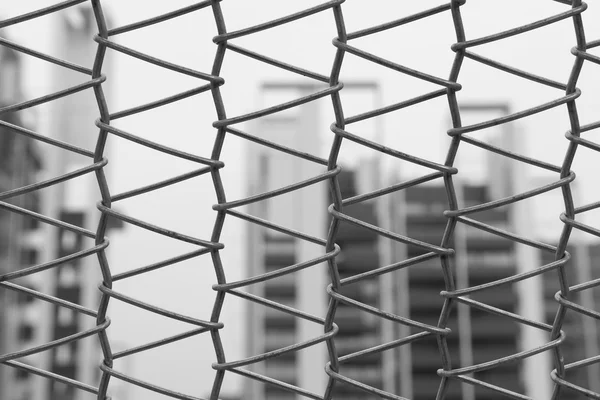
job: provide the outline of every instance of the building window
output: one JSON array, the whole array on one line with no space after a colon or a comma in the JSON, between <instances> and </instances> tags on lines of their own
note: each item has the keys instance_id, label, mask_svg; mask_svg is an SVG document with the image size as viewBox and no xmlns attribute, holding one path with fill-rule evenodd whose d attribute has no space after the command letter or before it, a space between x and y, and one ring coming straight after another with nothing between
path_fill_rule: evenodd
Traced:
<instances>
[{"instance_id":1,"label":"building window","mask_svg":"<svg viewBox=\"0 0 600 400\"><path fill-rule=\"evenodd\" d=\"M29 378L30 374L27 370L19 368L15 370L15 378L17 381L21 381L25 380Z\"/></svg>"},{"instance_id":2,"label":"building window","mask_svg":"<svg viewBox=\"0 0 600 400\"><path fill-rule=\"evenodd\" d=\"M19 339L23 341L28 341L32 340L34 332L34 329L32 325L25 323L24 323L20 325L18 335Z\"/></svg>"},{"instance_id":3,"label":"building window","mask_svg":"<svg viewBox=\"0 0 600 400\"><path fill-rule=\"evenodd\" d=\"M36 249L28 248L23 248L21 251L21 264L25 266L32 266L37 264L38 262L38 252Z\"/></svg>"}]
</instances>

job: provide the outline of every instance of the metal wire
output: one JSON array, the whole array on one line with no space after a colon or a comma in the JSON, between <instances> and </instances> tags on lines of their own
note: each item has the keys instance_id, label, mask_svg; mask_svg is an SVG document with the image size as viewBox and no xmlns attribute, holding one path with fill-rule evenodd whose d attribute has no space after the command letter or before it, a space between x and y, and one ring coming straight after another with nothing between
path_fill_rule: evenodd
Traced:
<instances>
[{"instance_id":1,"label":"metal wire","mask_svg":"<svg viewBox=\"0 0 600 400\"><path fill-rule=\"evenodd\" d=\"M0 362L97 395L97 399L109 399L107 391L112 377L176 399L199 400L192 396L175 392L121 373L113 368L114 360L200 334L210 333L215 351L215 378L209 399L218 399L225 374L231 372L313 399L332 400L334 388L340 381L385 399L405 399L399 395L369 386L342 374L339 366L352 359L388 350L429 337L437 338L440 356L438 400L445 399L450 379L496 391L514 399L529 399L524 395L472 378L468 374L491 369L547 351L554 353L554 368L550 377L555 383L552 399L559 399L563 389L572 390L600 400L600 394L570 383L564 376L567 371L600 362L600 355L565 365L561 347L565 334L562 329L566 313L572 311L600 320L600 314L577 304L572 299L574 293L600 286L600 279L570 287L564 270L571 256L566 250L570 235L574 228L600 237L600 229L576 221L575 215L600 207L600 202L575 208L570 186L576 176L571 169L578 145L600 152L600 144L582 138L581 133L600 127L600 122L580 126L575 100L582 94L576 86L584 61L600 65L600 58L586 51L600 45L600 41L586 42L581 15L588 6L580 0L563 1L569 8L558 15L485 37L467 40L460 12L466 0L452 0L440 6L360 31L348 33L344 21L342 0L332 0L293 14L233 32L227 31L219 0L206 0L153 18L108 30L100 0L90 0L98 29L96 58L91 69L49 56L1 38L1 45L91 77L89 81L62 91L0 109L0 115L28 108L85 90L93 90L98 104L97 141L94 152L44 136L0 120L0 125L17 133L90 158L90 165L56 178L0 193L0 207L96 240L93 247L61 258L0 276L0 287L28 294L53 304L71 309L96 319L96 327L30 349L18 350L0 356ZM323 326L323 334L306 341L237 361L227 361L219 330L226 329L219 319L226 295L236 296ZM481 364L453 368L447 342L450 314L454 303L461 303L550 333L550 340L544 345ZM456 288L450 263L454 252L450 244L458 222L554 254L555 261L527 272L478 286ZM293 185L238 200L227 199L220 172L224 165L220 159L227 133L327 167L323 173ZM209 253L214 267L216 295L210 319L201 320L172 312L121 294L112 288L113 282L153 271ZM348 125L441 97L447 96L453 126L448 131L451 142L443 165L392 149L347 131ZM462 89L458 79L465 58L565 92L560 98L510 115L463 127L456 92ZM219 239L227 216L241 219L324 247L324 253L319 257L236 282L227 282L220 254L224 246ZM444 300L438 324L433 326L364 304L339 292L343 286L423 263L438 258L446 285L441 294ZM209 240L184 235L112 210L112 203L172 185L205 174L211 175L217 199L215 224ZM441 178L447 193L446 227L440 244L428 243L378 227L345 214L344 207ZM225 83L221 73L225 55L228 50L312 79L328 86L305 97L240 116L228 117L220 88ZM111 121L163 106L205 92L211 93L218 119L213 125L217 133L210 158L179 151L111 126ZM350 45L349 41L440 14L449 13L454 25L457 41L451 48L455 55L447 80L393 62ZM556 182L505 198L461 208L455 188L454 176L461 173L455 166L461 141L558 174ZM212 39L217 47L212 69L208 74L155 58L111 41L112 37L208 8L213 12L217 35ZM529 73L473 53L470 48L518 35L565 19L572 19L575 31L574 64L566 84ZM332 12L337 33L333 41L336 51L330 74L326 75L300 68L232 44L232 40L324 12ZM111 113L103 92L103 59L109 49L205 82L196 88L136 107ZM442 86L439 90L391 105L350 117L345 117L340 95L343 85L339 78L346 54L364 59L397 72ZM333 137L329 157L325 159L274 143L234 128L235 124L283 111L325 97L331 97L335 122L331 126ZM571 127L566 135L569 144L562 166L553 165L487 144L466 134L527 117L563 105L568 109ZM110 134L173 156L199 163L203 167L157 183L116 195L111 195L104 171L107 161L103 150ZM341 170L337 163L344 139L390 156L432 169L429 175L343 200L337 176ZM97 206L101 216L95 232L6 203L9 198L63 182L93 172L102 196ZM322 239L240 212L236 208L297 190L324 181L328 182L333 201L329 208L331 223L327 237ZM553 246L466 217L481 211L499 208L558 188L562 191L565 211L560 217L564 225L558 246ZM197 245L198 250L116 275L112 274L105 252L108 245L106 231L109 216L174 239ZM336 243L337 232L342 221L370 230L388 239L424 249L428 253L342 279L335 259L341 250ZM10 280L60 266L66 262L96 254L103 278L100 284L101 300L97 311L14 284ZM554 323L549 325L464 297L473 293L524 280L553 270L557 271L561 290L555 295L559 306ZM315 266L325 261L328 265L330 280L327 290L330 299L326 317L321 318L237 289ZM192 330L114 354L105 331L111 323L106 310L112 298L166 317L194 325ZM100 386L94 387L14 360L58 346L96 334L103 353ZM340 302L385 319L417 329L417 333L340 357L336 350L336 311ZM329 380L324 393L312 393L302 388L241 368L325 342L329 360L323 368ZM88 1L70 0L0 22L0 28L20 23Z\"/></svg>"}]
</instances>

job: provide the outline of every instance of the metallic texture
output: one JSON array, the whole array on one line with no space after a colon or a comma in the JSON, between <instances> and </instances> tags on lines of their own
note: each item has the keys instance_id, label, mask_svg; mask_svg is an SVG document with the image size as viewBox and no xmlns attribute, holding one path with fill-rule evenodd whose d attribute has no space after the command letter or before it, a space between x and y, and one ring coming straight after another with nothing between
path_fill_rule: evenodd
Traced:
<instances>
[{"instance_id":1,"label":"metallic texture","mask_svg":"<svg viewBox=\"0 0 600 400\"><path fill-rule=\"evenodd\" d=\"M0 356L0 362L96 394L98 399L106 399L111 377L178 399L199 399L142 381L113 369L113 360L200 334L210 333L217 361L212 365L216 372L210 400L218 400L225 373L229 372L267 383L312 399L331 399L336 385L343 382L385 399L404 399L399 395L371 387L342 375L339 366L351 359L395 348L426 337L436 336L439 348L440 359L438 400L443 400L451 379L499 392L515 399L525 399L529 397L471 378L468 374L515 362L545 351L553 352L555 368L550 374L555 383L552 399L559 399L562 390L572 390L600 400L600 394L571 384L565 377L566 371L600 362L600 354L565 366L561 346L566 334L561 330L566 312L576 312L600 320L600 314L572 302L573 293L599 286L600 279L569 287L565 272L570 256L566 249L573 228L598 236L600 230L575 220L576 214L600 208L600 202L575 208L570 186L576 176L571 169L578 145L600 152L600 144L582 138L581 133L600 127L600 122L580 127L575 100L582 94L576 85L584 60L600 65L600 58L585 51L600 45L600 41L586 42L581 15L588 6L580 0L559 0L569 7L565 12L533 23L481 38L467 40L460 12L466 0L452 0L440 6L360 31L348 33L344 21L342 0L333 0L281 18L232 32L227 31L219 0L207 0L146 20L113 29L107 27L100 0L89 0L98 28L96 57L92 69L60 60L1 38L0 44L91 77L87 82L62 91L0 109L0 115L27 108L84 90L93 90L97 101L99 117L96 123L99 131L94 152L0 121L0 125L17 133L90 158L89 166L46 181L0 193L0 207L94 239L96 245L81 252L0 276L1 288L23 292L45 301L71 309L96 319L94 328L31 349L17 350ZM446 339L451 332L447 327L452 305L462 303L550 333L550 340L542 346L481 364L453 369ZM227 361L219 331L226 328L219 321L224 299L229 294L276 309L323 326L323 334L306 341L241 360ZM554 254L556 261L530 271L475 287L456 288L449 262L455 251L449 245L458 222ZM322 174L296 184L239 200L227 200L219 169L225 167L220 158L227 133L327 167ZM214 266L216 295L212 314L208 320L200 320L159 308L124 295L112 289L112 283L168 266L209 253ZM437 326L432 326L361 303L339 293L342 286L416 265L434 259L439 259L446 286L440 295L445 299ZM226 217L238 218L324 247L323 256L236 282L227 282L220 254L225 246L219 241ZM464 58L565 92L553 101L499 118L463 127L456 93L461 87L458 78ZM213 206L217 217L209 240L191 237L156 226L111 209L115 202L175 184L203 174L211 174L218 203ZM389 148L347 130L351 124L418 104L442 96L447 96L453 126L447 132L452 139L443 165ZM367 223L345 214L344 207L437 179L442 179L447 193L447 224L441 243L430 244ZM432 16L447 12L454 24L457 41L451 48L455 55L448 79L433 76L398 64L350 45L349 41ZM111 126L111 121L175 102L204 92L211 92L218 120L213 124L216 134L210 158L175 150ZM220 88L225 83L220 71L228 50L315 80L326 85L323 89L299 99L239 116L227 116ZM461 172L454 166L462 141L489 151L559 174L554 183L505 198L464 208L458 202L453 177ZM210 73L197 71L164 61L110 41L112 37L200 10L213 12L216 27L214 64ZM473 47L524 33L565 19L572 19L575 30L574 64L568 82L564 84L505 65L472 52ZM336 53L329 75L309 71L259 54L231 43L233 39L249 35L322 12L332 13L337 33L333 41ZM111 113L103 92L103 61L107 49L204 81L197 88L129 109ZM354 116L345 117L340 95L343 85L339 78L345 56L358 57L398 72L441 86L437 91ZM568 109L571 127L566 136L570 143L561 166L553 165L490 145L466 134L513 121L563 105ZM239 130L234 125L304 104L325 97L331 98L334 120L331 128L333 139L328 159L277 144ZM111 195L104 172L107 162L103 149L110 134L170 155L199 163L201 167L185 174L121 194ZM342 198L337 177L341 169L336 163L345 139L390 156L430 168L433 172L422 177L347 199ZM101 215L95 232L15 206L3 200L94 172L102 198L97 205ZM332 222L326 239L314 237L235 210L240 207L324 181L328 182L333 202L328 208ZM560 217L564 225L558 246L553 246L470 219L468 215L505 206L558 188L562 189L565 211ZM116 275L112 275L105 251L109 243L105 235L109 216L168 237L197 245L198 250ZM336 258L340 251L335 239L341 221L363 227L395 241L425 249L425 254L340 280ZM553 326L529 319L464 297L476 292L527 279L556 269L561 289L556 295L559 307ZM59 266L63 263L96 254L103 277L99 287L102 297L97 311L8 282L13 279ZM330 299L326 317L320 318L238 289L326 262L331 282L326 289ZM106 310L111 299L194 325L193 330L113 354L106 332L110 322ZM98 336L104 359L100 367L102 375L98 388L20 363L16 359L90 336ZM382 318L417 329L418 333L341 357L336 350L336 308L341 302ZM329 359L323 373L328 375L328 383L323 393L315 393L242 368L293 351L326 342ZM70 0L0 22L0 29L89 1Z\"/></svg>"}]
</instances>

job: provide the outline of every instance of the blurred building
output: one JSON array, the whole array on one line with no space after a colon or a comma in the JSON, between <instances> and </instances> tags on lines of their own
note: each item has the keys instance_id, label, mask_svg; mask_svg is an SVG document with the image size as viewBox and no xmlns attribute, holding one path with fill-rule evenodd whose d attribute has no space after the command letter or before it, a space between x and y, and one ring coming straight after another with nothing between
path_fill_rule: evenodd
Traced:
<instances>
[{"instance_id":1,"label":"blurred building","mask_svg":"<svg viewBox=\"0 0 600 400\"><path fill-rule=\"evenodd\" d=\"M326 188L324 184L311 186L284 198L274 198L248 207L250 214L289 228L323 238L326 231ZM306 339L322 335L322 326L295 317L260 305L248 304L248 352L253 355L263 353L293 344L301 338ZM249 224L249 265L248 276L253 276L315 258L322 254L323 248L275 231ZM320 316L326 304L326 266L320 265L251 286L247 289L254 294ZM322 167L295 157L260 146L252 146L248 151L248 172L251 193L259 193L287 185L318 174ZM298 150L313 153L318 152L318 106L309 104L289 111L261 119L259 125L261 137ZM323 387L324 377L322 368L315 368L316 364L324 365L326 354L321 350L313 347L301 352L289 353L252 366L254 371L284 382L304 387ZM248 399L294 399L295 395L270 385L265 385L249 380ZM269 84L264 86L264 102L276 97L309 92L313 87L281 84Z\"/></svg>"},{"instance_id":2,"label":"blurred building","mask_svg":"<svg viewBox=\"0 0 600 400\"><path fill-rule=\"evenodd\" d=\"M475 308L459 305L453 309L449 327L454 332L447 340L454 368L486 362L519 352L519 324L509 319L493 315ZM518 269L514 243L506 239L477 230L458 226L452 246L457 251L451 266L457 288L480 285L516 274ZM429 243L440 244L447 220L441 213L447 208L445 188L441 186L415 186L396 194L392 204L397 205L393 215L402 219L397 219L398 227L404 225L408 236ZM439 259L435 259L409 267L400 277L397 293L401 296L398 302L411 319L434 326L438 323L444 299L439 294L445 287ZM407 359L399 355L401 370L412 372L406 376L399 376L400 392L416 400L435 398L440 379L436 372L440 367L440 357L435 337L416 341L407 347L410 353ZM517 312L519 298L512 284L473 293L469 298L512 313ZM519 365L509 364L492 370L475 374L474 378L511 390L523 393L524 384ZM493 399L503 399L501 394L452 381L446 399L455 400L480 398ZM466 207L491 201L489 186L464 186L457 189ZM511 231L507 209L486 211L476 214L476 220ZM412 258L427 252L422 249L412 246L400 246L397 250L400 259ZM399 352L407 350L402 347Z\"/></svg>"},{"instance_id":3,"label":"blurred building","mask_svg":"<svg viewBox=\"0 0 600 400\"><path fill-rule=\"evenodd\" d=\"M568 333L562 347L566 365L571 363L595 356L600 355L600 339L598 322L592 317L583 315L572 310L567 310L563 324L563 330ZM565 269L569 286L588 281L600 279L600 245L571 240L571 245L567 249L573 257ZM565 377L573 384L598 392L600 388L600 365L596 363L585 367L569 370ZM545 322L551 325L554 321L558 306L555 295L560 289L558 277L558 272L555 270L543 275L544 281L544 300ZM600 298L596 289L592 288L580 292L572 293L571 301L595 311L600 310ZM573 400L581 398L581 394L566 389L561 392L561 399L568 400ZM555 260L553 252L540 252L540 257L542 264L549 264Z\"/></svg>"},{"instance_id":4,"label":"blurred building","mask_svg":"<svg viewBox=\"0 0 600 400\"><path fill-rule=\"evenodd\" d=\"M32 139L16 133L5 124L21 126L31 124L31 113L23 112L11 112L1 116L0 133L0 193L35 182L41 167L41 160L38 148ZM2 209L0 213L0 276L14 272L37 262L40 243L39 225L36 221ZM36 342L36 311L40 301L20 292L10 291L5 283L0 288L0 354L6 353L29 347ZM23 101L21 66L21 55L13 50L1 46L0 51L0 108ZM31 388L30 376L22 370L1 366L0 371L0 398L10 400L23 400L34 399L34 393ZM8 199L8 203L37 212L40 212L40 198L38 193L34 192ZM23 277L10 282L28 288L35 288L35 277ZM25 362L35 365L38 357L30 357Z\"/></svg>"},{"instance_id":5,"label":"blurred building","mask_svg":"<svg viewBox=\"0 0 600 400\"><path fill-rule=\"evenodd\" d=\"M99 130L93 123L99 116L98 106L92 89L80 93L64 97L53 102L53 112L52 131L55 138L93 152L96 145ZM95 232L100 214L94 205L100 197L94 173L89 173L81 177L67 181L56 188L49 205L51 212L63 221ZM89 68L93 65L98 46L91 40L98 30L90 4L71 8L61 14L55 34L58 42L63 43L58 57ZM61 298L93 309L97 308L100 297L98 285L102 280L97 258L93 255L65 263L53 270L54 295ZM52 372L96 386L100 378L99 364L102 358L96 336L86 339L75 341L53 349L50 353L49 368ZM58 306L53 306L51 313L51 341L93 328L96 324L95 318ZM94 246L93 240L59 228L52 233L52 241L55 245L53 258L63 257ZM56 176L82 168L92 163L91 159L74 153L55 149L52 155L51 174ZM76 400L88 398L88 394L69 386L50 380L48 388L48 400ZM63 68L55 69L54 78L58 90L77 85L89 77ZM103 71L108 72L111 64L105 63ZM111 219L110 224L114 227L117 220ZM104 83L103 88L106 93L108 84Z\"/></svg>"},{"instance_id":6,"label":"blurred building","mask_svg":"<svg viewBox=\"0 0 600 400\"><path fill-rule=\"evenodd\" d=\"M440 356L435 336L393 350L354 359L341 365L340 373L352 379L416 400L435 398L439 385ZM381 277L342 287L342 294L369 305L436 326L444 300L439 294L446 287L438 258ZM460 304L453 309L449 327L453 332L448 342L454 368L486 362L541 345L547 341L544 332L530 332L513 320ZM408 188L372 202L362 202L345 207L344 212L363 221L433 244L440 244L447 221L442 212L448 208L445 188L438 182ZM521 273L543 262L536 250L526 249L507 239L459 223L450 246L457 251L451 266L457 288L477 286ZM468 172L455 182L461 208L485 203L519 191L523 184L518 164L486 151L483 156L464 148L461 169ZM342 222L336 239L342 250L338 258L340 277L344 278L426 253L422 249L391 242L366 229ZM413 329L389 322L341 303L335 315L340 331L336 337L336 347L340 357L417 332ZM321 221L321 226L309 226L318 237L325 237L329 216L314 215L315 210L322 210L328 202L323 188L309 187L302 196L297 192L285 201L269 200L251 207L250 214L303 232L304 216L311 215L310 221ZM250 305L248 316L249 331L248 340L249 355L260 354L311 338L301 333L299 318L256 305ZM300 240L251 224L249 234L250 264L249 277L309 260L311 255L299 249ZM310 173L311 164L279 152L272 152L257 146L249 154L249 175L253 194L275 189L315 175ZM550 286L537 277L520 284L509 284L473 293L469 298L507 312L517 313L539 321L544 321L544 293ZM261 119L261 138L313 153L318 147L318 139L303 135L303 143L310 143L308 149L298 142L298 132L313 132L310 125L318 120L318 108L309 104L286 114ZM474 374L474 378L520 393L540 393L550 386L547 374L536 380L540 371L547 371L550 357L509 364ZM250 287L252 293L305 311L312 305L323 306L326 299L320 298L317 290L312 290L313 297L299 298L300 291L326 284L326 279L315 274L318 270L312 267L312 281L302 281L297 272ZM338 176L343 199L377 189L382 173L376 160L372 162L359 162L360 168L346 169ZM303 351L274 358L253 367L255 371L285 382L306 388L307 375L315 371L303 370L299 358ZM530 236L519 217L529 205L520 204L477 213L473 218L502 230ZM503 398L499 393L452 380L447 399L465 400ZM276 387L249 381L251 399L293 399L297 396ZM463 114L508 114L509 107L499 104L464 106ZM512 135L510 126L488 133L486 141L510 150ZM337 383L334 396L346 399L371 399L366 393L348 385ZM323 359L326 350L314 347ZM273 90L292 90L286 85ZM526 309L533 304L534 314ZM529 261L533 251L534 265Z\"/></svg>"},{"instance_id":7,"label":"blurred building","mask_svg":"<svg viewBox=\"0 0 600 400\"><path fill-rule=\"evenodd\" d=\"M544 344L547 340L546 333L524 327L511 319L459 303L453 307L448 326L452 331L448 343L453 368L478 364L497 359ZM536 250L459 222L449 246L455 249L455 256L451 258L451 268L456 289L471 287L499 280L532 269L539 261L535 256ZM463 173L453 180L460 209L485 203L523 191L524 182L520 163L464 144L460 149L458 168ZM388 203L395 232L406 232L407 236L429 243L440 245L447 221L442 212L448 208L446 189L439 180L394 193ZM435 258L399 271L394 281L397 306L396 313L433 326L438 324L443 302L440 292L446 288L439 259ZM416 400L435 398L441 380L436 372L441 362L437 340L431 336L396 349L399 394ZM506 284L472 293L467 299L543 322L541 277L534 277L518 284ZM550 367L547 357L500 365L492 369L473 374L473 378L519 393L525 393L536 398L550 387L548 375L539 375L541 370ZM518 235L533 236L521 217L532 205L522 202L514 205L473 213L472 219ZM447 398L466 400L503 398L503 394L450 379ZM480 120L510 114L509 108L506 104L478 102L461 106L461 115L466 119ZM513 127L509 125L484 132L478 138L488 143L509 150L513 148ZM399 244L391 251L397 260L409 259L425 253L424 249ZM399 326L396 335L402 337L417 333L416 329Z\"/></svg>"},{"instance_id":8,"label":"blurred building","mask_svg":"<svg viewBox=\"0 0 600 400\"><path fill-rule=\"evenodd\" d=\"M274 350L297 342L299 338L308 339L299 332L299 318L269 308L259 311L257 306L251 306L249 317L254 332L263 331L251 336L250 346L256 354ZM382 322L380 318L340 302L336 312L336 324L341 328L336 338L336 348L340 355L350 354L382 343ZM376 233L343 222L339 228L337 244L343 249L337 261L341 279L373 269L379 265L378 238ZM251 234L253 252L261 254L254 264L252 276L286 267L307 260L298 256L298 239L264 232ZM300 282L294 273L266 282L262 287L261 296L305 311L307 304L299 302L298 295ZM343 364L340 370L344 375L378 388L383 388L382 361L381 353L373 356L359 358ZM263 371L267 376L298 386L302 377L297 352L283 355L266 361ZM344 286L340 293L363 303L378 307L380 302L379 280L375 278L355 285ZM345 209L345 213L368 223L377 224L375 204L356 204ZM343 197L347 198L358 194L357 172L343 170L338 176ZM294 394L273 386L260 386L253 399L295 399ZM364 392L345 384L338 384L333 395L352 400L378 398L365 396ZM301 217L314 208L307 204L293 211ZM327 272L326 266L322 265L313 271L323 275L322 280ZM314 200L326 205L327 197L323 196ZM315 285L312 281L308 286L317 296ZM322 227L322 234L327 233L328 226L325 222ZM285 171L279 163L277 171L285 175ZM274 173L272 169L261 175L265 177ZM321 356L325 358L325 348L320 347ZM322 310L320 316L323 312L325 302L319 299ZM315 367L318 373L323 373L322 368ZM252 226L253 232L262 230ZM274 210L268 209L272 217Z\"/></svg>"},{"instance_id":9,"label":"blurred building","mask_svg":"<svg viewBox=\"0 0 600 400\"><path fill-rule=\"evenodd\" d=\"M250 206L249 214L324 239L329 228L330 217L325 211L331 200L327 195L327 184L323 182L295 192L290 196L272 199ZM248 348L250 355L260 354L322 335L322 327L276 310L249 303L248 322L249 327ZM323 264L248 287L249 292L322 317L326 312L327 298L324 289L329 280L327 266ZM249 276L254 276L315 258L323 253L322 247L252 224L249 228ZM259 146L249 146L248 173L252 194L268 191L323 173L325 167ZM261 138L313 154L321 153L319 129L320 105L311 103L261 120L258 126ZM323 391L327 379L322 367L327 360L325 345L319 345L302 351L285 354L251 366L253 370L278 380L316 392ZM336 342L339 355L349 354L382 342L382 321L377 317L340 303L336 313L336 323L341 327ZM377 234L342 222L337 242L342 249L339 260L340 278L346 277L375 268L379 264ZM382 389L382 357L377 355L344 364L341 373ZM344 171L338 176L342 193L345 198L372 189L376 165L371 162L364 162L370 167L354 171ZM344 287L342 293L367 304L378 306L381 294L378 279ZM315 90L311 85L293 84L268 84L263 87L265 103L291 95L299 97ZM250 399L295 399L294 394L271 385L265 385L248 380ZM375 204L356 204L344 211L352 216L377 225ZM366 399L364 393L349 385L338 384L334 395L346 399ZM346 87L359 90L373 90L373 85L349 83Z\"/></svg>"},{"instance_id":10,"label":"blurred building","mask_svg":"<svg viewBox=\"0 0 600 400\"><path fill-rule=\"evenodd\" d=\"M18 292L8 291L4 283L0 289L0 354L28 348L95 327L95 319L66 308L50 304ZM2 262L1 274L33 266L92 247L94 242L71 232L5 211L0 211L0 255ZM89 158L35 141L5 126L1 126L0 192L65 174L86 166L92 162ZM41 134L93 151L97 136L94 120L98 117L98 108L92 91L88 90L55 100L47 106L52 108L51 117L34 127L30 122L33 109L3 115L3 120L11 124L33 130ZM88 174L54 186L9 199L15 205L95 231L99 214L94 205L99 196L94 174ZM10 282L94 309L98 306L99 293L97 286L101 279L96 257L92 256L66 263L46 271L16 279ZM98 384L101 355L95 336L63 345L17 361L93 385ZM52 28L48 33L60 44L53 56L81 65L92 66L97 46L91 39L97 30L92 10L88 5L68 9L54 16ZM32 375L23 370L2 366L0 370L0 400L75 400L88 398L89 395L66 385ZM17 103L26 99L21 89L22 79L21 54L0 46L0 107ZM90 77L62 68L49 68L53 91L58 91L80 84Z\"/></svg>"},{"instance_id":11,"label":"blurred building","mask_svg":"<svg viewBox=\"0 0 600 400\"><path fill-rule=\"evenodd\" d=\"M381 264L379 246L379 237L377 233L342 221L338 231L336 243L343 249L337 259L340 279L346 278L378 268ZM385 327L381 318L340 302L336 311L335 322L341 328L335 339L337 353L341 356L357 352L384 343L383 334ZM371 355L352 359L340 365L340 373L349 378L379 389L383 389L392 382L385 382L386 376L383 372L383 352ZM383 293L380 278L376 277L341 287L340 294L376 308L381 308L381 296L388 296L392 293ZM342 171L338 176L342 197L346 199L370 191L363 183L367 181L376 181L376 169L367 167L358 171ZM373 225L379 225L377 204L373 202L353 204L344 208L344 213L352 217ZM369 395L353 386L343 383L338 383L334 391L336 398L356 400L377 400L379 396ZM365 160L364 166L373 166Z\"/></svg>"}]
</instances>

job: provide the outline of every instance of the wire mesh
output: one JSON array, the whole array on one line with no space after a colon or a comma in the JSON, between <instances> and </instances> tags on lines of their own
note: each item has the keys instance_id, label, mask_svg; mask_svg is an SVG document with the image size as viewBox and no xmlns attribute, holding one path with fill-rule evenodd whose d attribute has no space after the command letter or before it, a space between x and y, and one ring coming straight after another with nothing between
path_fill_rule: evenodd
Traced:
<instances>
[{"instance_id":1,"label":"wire mesh","mask_svg":"<svg viewBox=\"0 0 600 400\"><path fill-rule=\"evenodd\" d=\"M399 395L370 386L340 374L340 365L355 358L396 348L427 337L436 337L439 348L440 382L436 399L444 399L451 379L487 388L515 399L526 399L530 397L472 378L471 373L492 369L548 351L554 355L552 399L559 399L565 388L599 400L600 394L571 383L565 378L565 372L600 362L600 355L566 365L560 346L566 336L561 327L568 311L600 320L600 313L575 303L572 294L600 286L598 279L570 287L565 272L570 256L566 249L573 228L600 237L600 229L578 222L575 215L600 208L600 202L575 208L570 186L576 175L570 169L580 145L600 152L600 145L580 136L584 133L600 127L600 122L580 126L576 104L581 92L576 86L584 61L600 65L600 58L586 51L600 45L600 40L587 42L581 15L588 6L580 0L563 0L566 10L559 14L512 29L476 39L467 40L461 14L466 0L454 0L428 10L356 32L346 32L342 0L332 0L302 11L237 31L228 31L219 0L208 0L152 18L109 30L99 0L91 0L98 31L96 58L91 68L58 59L3 39L0 44L88 76L88 82L48 95L1 108L0 115L28 108L85 90L93 90L97 101L99 117L95 123L99 129L95 151L91 151L41 135L25 128L0 120L0 125L22 135L89 158L88 166L61 176L0 193L0 208L94 239L94 246L71 255L0 276L0 285L95 318L96 327L38 346L1 355L0 362L96 394L98 399L109 399L107 392L111 377L178 399L197 400L197 397L175 392L121 373L113 368L114 360L200 334L210 334L216 355L216 373L210 399L219 399L225 374L229 372L276 386L307 398L330 400L339 381L386 399L405 399ZM550 333L550 341L544 345L485 363L453 369L447 341L451 309L455 303L462 303ZM241 360L227 361L219 332L226 328L220 320L222 307L227 294L264 305L323 326L323 334L306 341ZM456 288L450 264L454 251L450 245L456 226L460 223L554 254L555 261L530 271L478 286ZM448 130L451 141L445 162L440 164L392 149L347 131L351 124L405 108L443 96L447 97L453 127ZM121 294L112 288L114 282L143 274L209 253L214 267L216 295L212 313L206 321L169 311ZM429 325L364 304L340 293L341 287L422 263L437 258L447 287L441 293L444 301L437 326ZM323 256L239 281L227 282L221 256L224 246L219 240L227 217L235 217L324 247ZM519 112L473 125L463 126L456 93L461 90L459 75L465 58L564 92L560 98ZM326 172L283 188L236 200L227 199L220 172L224 165L220 158L228 134L325 166ZM180 234L115 211L111 206L117 202L205 174L210 174L218 202L214 207L216 218L211 237L203 239ZM428 243L359 220L344 213L344 207L438 179L444 181L449 209L444 212L447 222L441 244ZM416 71L348 44L353 40L443 13L453 20L457 41L452 47L455 56L447 79ZM327 86L302 98L234 117L228 116L220 88L225 82L220 73L228 50L312 79ZM211 94L218 119L213 125L216 135L211 155L207 158L161 145L112 126L111 121L163 106L205 92ZM558 174L555 182L509 197L467 207L460 207L453 178L461 173L455 166L461 142L467 142L483 149ZM197 71L150 56L112 41L113 37L198 11L213 13L216 27L214 63L210 72ZM333 41L336 51L330 74L324 75L276 60L233 44L233 40L319 13L333 13L337 36ZM574 26L574 63L566 84L520 70L474 53L471 49L477 46L505 39L570 18ZM153 102L111 113L103 92L103 62L108 49L206 82L196 88ZM390 69L440 86L439 90L388 106L346 118L340 96L344 84L339 80L344 58L355 56ZM236 124L283 111L328 96L333 106L332 145L327 159L268 141L235 128ZM569 111L570 128L566 136L569 143L562 165L554 165L488 144L466 134L528 117L562 105ZM115 195L111 195L104 171L107 161L103 151L110 134L173 156L200 164L199 169L148 186ZM341 170L337 163L345 139L390 156L429 168L433 171L424 177L346 199L342 198L337 176ZM95 232L11 204L5 200L94 172L102 196L98 204L101 216ZM333 201L328 209L332 221L325 240L237 211L239 207L298 190L324 181L328 182ZM196 251L113 276L105 253L108 243L106 233L109 216L171 238L199 246ZM503 207L557 189L562 191L565 211L559 216L564 225L559 244L554 246L508 232L470 218L470 214ZM336 257L341 252L335 238L342 221L362 227L394 241L424 249L427 253L345 279L340 278ZM13 279L57 267L69 261L95 255L98 259L103 278L99 288L102 295L98 309L94 310L9 282ZM469 294L528 279L555 270L561 287L555 298L559 305L554 323L549 325L470 299ZM330 299L326 318L321 318L240 290L246 286L312 267L324 262L328 265L330 280L327 290ZM195 326L187 332L120 352L113 352L106 331L110 324L107 312L111 298ZM341 302L385 319L417 329L418 333L341 357L336 352L336 309ZM63 345L93 335L98 336L103 356L101 381L96 387L21 363L19 358ZM325 342L329 359L323 369L329 381L324 393L312 393L304 389L242 368L284 354L296 351ZM46 8L1 21L0 28L21 23L83 3L89 0L69 0Z\"/></svg>"}]
</instances>

